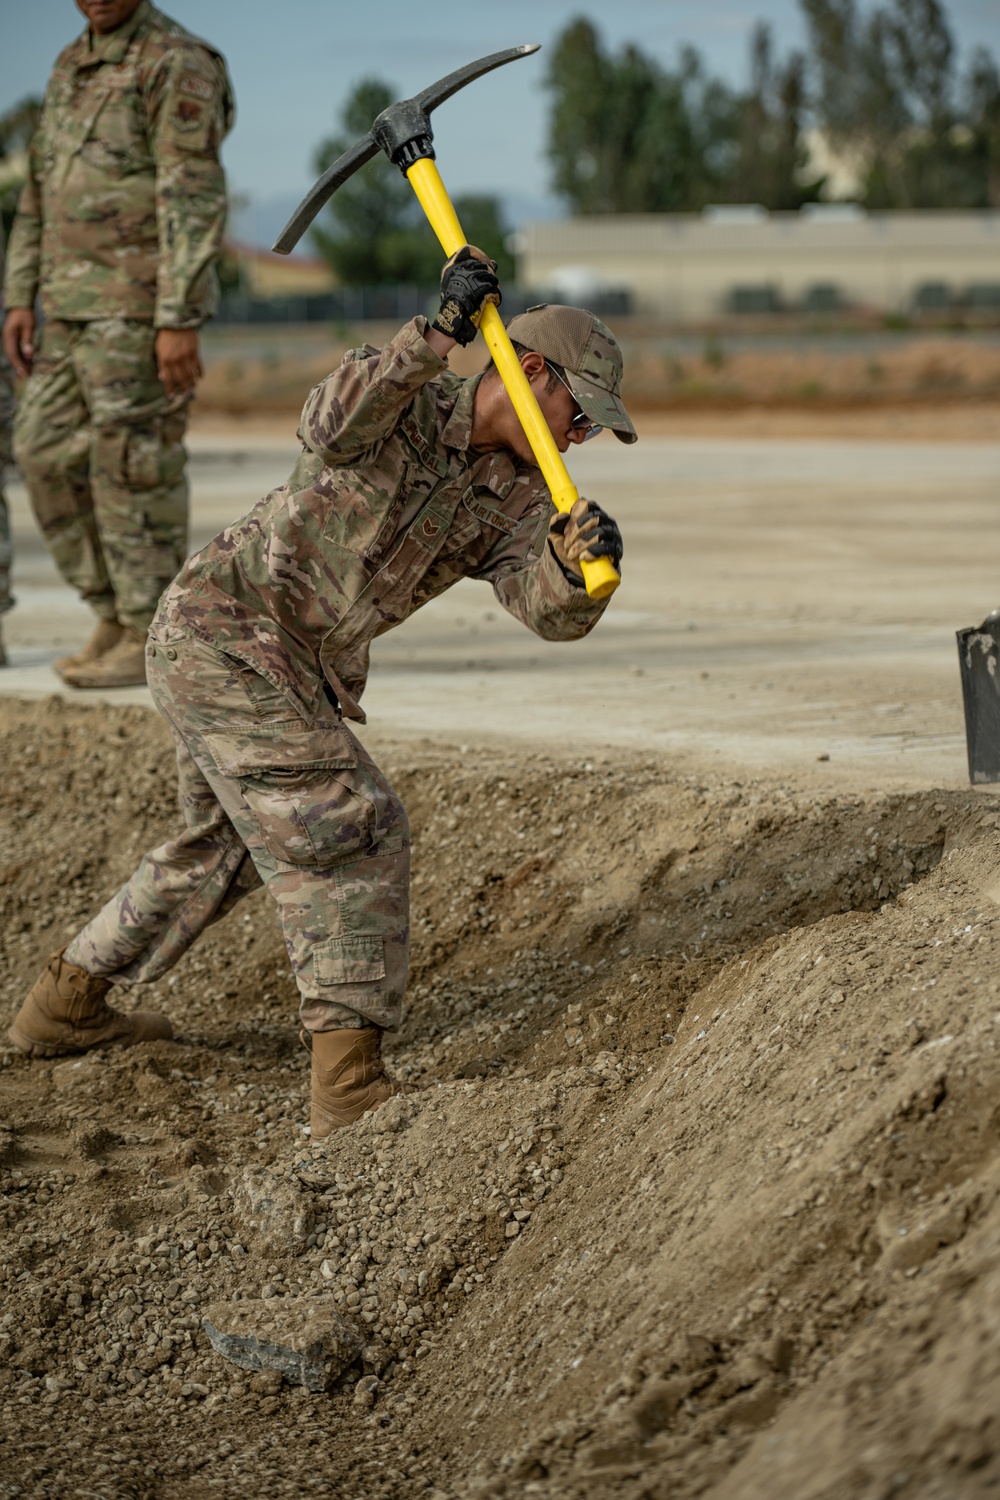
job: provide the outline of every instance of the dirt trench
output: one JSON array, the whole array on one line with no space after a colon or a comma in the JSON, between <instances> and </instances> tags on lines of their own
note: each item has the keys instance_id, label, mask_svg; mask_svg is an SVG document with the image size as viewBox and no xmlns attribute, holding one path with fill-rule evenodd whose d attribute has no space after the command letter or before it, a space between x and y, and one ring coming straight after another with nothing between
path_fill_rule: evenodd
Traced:
<instances>
[{"instance_id":1,"label":"dirt trench","mask_svg":"<svg viewBox=\"0 0 1000 1500\"><path fill-rule=\"evenodd\" d=\"M466 751L402 740L374 747L408 804L414 829L414 949L409 1016L390 1048L394 1069L423 1088L316 1147L307 1138L307 1066L294 1029L294 987L266 895L252 894L140 1003L170 1011L175 1042L42 1064L1 1053L0 1496L177 1497L257 1493L457 1500L498 1496L824 1500L993 1495L1000 1480L1000 1105L1000 982L995 949L1000 911L1000 802L988 792L849 793L682 771L663 759ZM12 1010L35 971L172 827L172 759L162 725L144 710L75 708L56 700L8 706L0 733L0 942L5 1006ZM222 1361L201 1326L212 1302L331 1295L369 1340L331 1392L315 1394Z\"/></svg>"}]
</instances>

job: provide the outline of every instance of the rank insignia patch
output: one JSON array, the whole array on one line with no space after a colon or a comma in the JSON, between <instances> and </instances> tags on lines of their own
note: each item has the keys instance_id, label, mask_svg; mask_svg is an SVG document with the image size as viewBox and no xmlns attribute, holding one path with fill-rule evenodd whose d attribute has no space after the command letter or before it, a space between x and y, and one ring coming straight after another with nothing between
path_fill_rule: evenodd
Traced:
<instances>
[{"instance_id":1,"label":"rank insignia patch","mask_svg":"<svg viewBox=\"0 0 1000 1500\"><path fill-rule=\"evenodd\" d=\"M213 90L211 84L200 75L187 73L181 76L177 86L178 92L203 101L210 101L213 96Z\"/></svg>"}]
</instances>

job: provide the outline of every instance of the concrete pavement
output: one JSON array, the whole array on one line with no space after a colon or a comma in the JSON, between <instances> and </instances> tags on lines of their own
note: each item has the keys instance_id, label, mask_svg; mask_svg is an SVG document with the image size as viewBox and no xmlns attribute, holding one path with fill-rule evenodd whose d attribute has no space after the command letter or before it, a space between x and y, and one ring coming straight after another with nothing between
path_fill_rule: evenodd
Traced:
<instances>
[{"instance_id":1,"label":"concrete pavement","mask_svg":"<svg viewBox=\"0 0 1000 1500\"><path fill-rule=\"evenodd\" d=\"M1000 599L993 538L1000 471L1000 446L992 444L651 437L628 449L607 436L570 455L578 486L617 515L627 542L623 585L593 635L569 646L539 641L499 609L487 585L466 582L376 643L366 706L374 735L419 734L479 743L497 737L554 743L586 753L623 746L734 766L782 768L825 778L964 784L966 767L954 630L980 620ZM61 585L33 524L21 486L8 486L13 505L17 609L3 620L11 664L0 676L0 693L93 701L94 695L65 689L51 671L50 661L90 633L90 613ZM193 545L199 546L285 476L296 452L290 421L288 441L263 433L192 435ZM115 702L149 702L144 688L105 695Z\"/></svg>"}]
</instances>

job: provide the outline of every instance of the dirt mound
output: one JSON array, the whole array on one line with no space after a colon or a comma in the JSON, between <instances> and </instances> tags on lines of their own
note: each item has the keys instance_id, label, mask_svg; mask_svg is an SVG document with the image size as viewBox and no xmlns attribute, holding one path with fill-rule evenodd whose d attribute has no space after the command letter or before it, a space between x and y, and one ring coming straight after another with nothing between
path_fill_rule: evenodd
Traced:
<instances>
[{"instance_id":1,"label":"dirt mound","mask_svg":"<svg viewBox=\"0 0 1000 1500\"><path fill-rule=\"evenodd\" d=\"M1000 1113L999 804L989 793L828 794L760 779L700 779L648 758L568 760L399 742L375 747L409 806L414 829L414 967L409 1018L389 1050L396 1071L426 1086L316 1147L307 1138L307 1071L281 939L263 892L245 900L141 1003L170 1010L177 1041L43 1064L0 1053L3 1102L0 1341L0 1495L155 1497L254 1493L400 1497L724 1497L777 1500L988 1495L1000 1481ZM145 710L71 708L58 701L8 707L1 732L0 923L5 1001L12 1009L39 966L171 827L174 799L167 734ZM367 1342L330 1391L319 1394L228 1363L212 1350L200 1321L207 1306L330 1297Z\"/></svg>"},{"instance_id":2,"label":"dirt mound","mask_svg":"<svg viewBox=\"0 0 1000 1500\"><path fill-rule=\"evenodd\" d=\"M933 331L871 337L775 328L748 337L746 330L718 330L701 341L638 321L617 326L625 361L624 399L636 411L739 411L746 408L855 408L995 404L1000 391L1000 351L993 330ZM307 391L334 369L347 350L368 341L378 348L398 331L394 325L383 324L349 330L319 342L305 330L237 333L218 329L206 339L207 373L198 390L198 412L242 416L284 412L297 419ZM453 352L449 365L463 376L479 372L487 360L479 341L466 350Z\"/></svg>"},{"instance_id":3,"label":"dirt mound","mask_svg":"<svg viewBox=\"0 0 1000 1500\"><path fill-rule=\"evenodd\" d=\"M875 350L871 346L851 348L850 338L825 345L823 338L777 341L770 347L765 339L752 348L741 339L708 338L701 354L677 357L667 339L623 339L626 372L625 399L636 406L694 408L757 405L879 406L914 402L995 401L1000 388L1000 351L991 340L929 334L910 336Z\"/></svg>"}]
</instances>

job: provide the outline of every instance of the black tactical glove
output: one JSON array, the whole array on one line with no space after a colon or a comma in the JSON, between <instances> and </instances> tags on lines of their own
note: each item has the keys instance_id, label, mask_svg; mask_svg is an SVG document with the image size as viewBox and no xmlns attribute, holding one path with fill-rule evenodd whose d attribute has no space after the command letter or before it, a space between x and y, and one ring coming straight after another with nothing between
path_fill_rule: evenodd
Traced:
<instances>
[{"instance_id":1,"label":"black tactical glove","mask_svg":"<svg viewBox=\"0 0 1000 1500\"><path fill-rule=\"evenodd\" d=\"M584 586L581 575L573 569L584 559L593 561L602 556L608 556L619 572L623 551L623 542L618 524L595 502L581 499L575 503L571 512L557 514L549 524L550 547L567 579L576 586Z\"/></svg>"},{"instance_id":2,"label":"black tactical glove","mask_svg":"<svg viewBox=\"0 0 1000 1500\"><path fill-rule=\"evenodd\" d=\"M496 263L474 246L465 245L447 261L441 276L441 303L439 311L431 327L464 346L472 343L478 330L478 316L484 304L489 303L500 306L501 298Z\"/></svg>"}]
</instances>

